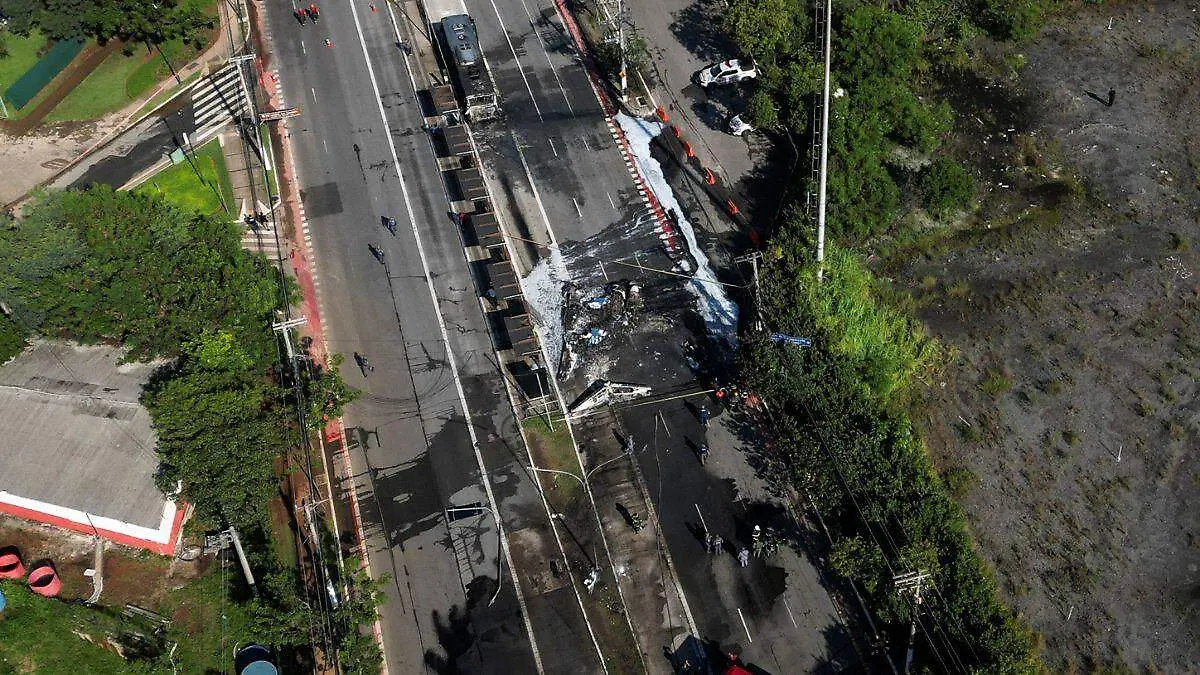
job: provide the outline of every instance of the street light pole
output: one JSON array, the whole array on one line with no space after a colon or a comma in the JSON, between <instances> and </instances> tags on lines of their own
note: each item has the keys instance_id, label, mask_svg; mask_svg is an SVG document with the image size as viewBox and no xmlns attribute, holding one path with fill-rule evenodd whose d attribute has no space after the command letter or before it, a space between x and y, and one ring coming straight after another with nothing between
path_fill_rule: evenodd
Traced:
<instances>
[{"instance_id":1,"label":"street light pole","mask_svg":"<svg viewBox=\"0 0 1200 675\"><path fill-rule=\"evenodd\" d=\"M618 37L620 57L620 80L621 98L622 102L627 102L628 98L627 89L627 81L624 27L623 0L618 0L617 8Z\"/></svg>"},{"instance_id":2,"label":"street light pole","mask_svg":"<svg viewBox=\"0 0 1200 675\"><path fill-rule=\"evenodd\" d=\"M828 158L829 103L830 95L831 28L832 0L825 0L824 52L824 77L822 97L822 114L819 186L818 197L818 211L817 274L818 282L823 278L823 268L825 241L826 202Z\"/></svg>"},{"instance_id":3,"label":"street light pole","mask_svg":"<svg viewBox=\"0 0 1200 675\"><path fill-rule=\"evenodd\" d=\"M542 472L569 476L579 482L586 489L586 482L593 474L606 465L627 457L632 457L633 451L632 445L619 455L608 459L594 467L585 473L582 478L578 475L567 471L530 466L529 468L536 472Z\"/></svg>"},{"instance_id":4,"label":"street light pole","mask_svg":"<svg viewBox=\"0 0 1200 675\"><path fill-rule=\"evenodd\" d=\"M488 604L489 607L493 605L497 598L502 587L502 572L503 568L502 551L503 540L500 521L499 517L492 508L481 503L478 503L474 505L465 507L452 507L445 510L446 517L449 525L450 519L450 514L457 512L477 512L481 510L485 511L491 514L497 526L497 583L497 588Z\"/></svg>"}]
</instances>

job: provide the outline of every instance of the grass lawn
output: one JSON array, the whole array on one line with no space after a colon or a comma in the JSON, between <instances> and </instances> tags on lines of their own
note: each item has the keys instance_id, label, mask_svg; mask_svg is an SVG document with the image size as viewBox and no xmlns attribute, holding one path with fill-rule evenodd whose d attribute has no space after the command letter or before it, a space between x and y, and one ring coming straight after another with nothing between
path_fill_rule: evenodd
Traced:
<instances>
[{"instance_id":1,"label":"grass lawn","mask_svg":"<svg viewBox=\"0 0 1200 675\"><path fill-rule=\"evenodd\" d=\"M4 35L10 55L0 59L0 96L30 68L39 60L41 51L47 46L46 40L38 33L34 32L27 39L7 33ZM18 120L37 106L49 93L53 89L53 85L48 85L22 108L15 111L9 102L5 100L10 120Z\"/></svg>"},{"instance_id":2,"label":"grass lawn","mask_svg":"<svg viewBox=\"0 0 1200 675\"><path fill-rule=\"evenodd\" d=\"M258 130L261 146L265 155L270 158L272 162L277 161L278 158L273 154L273 151L268 123L261 123ZM270 169L266 171L266 180L269 184L269 189L272 196L278 199L278 187L275 181L274 169Z\"/></svg>"},{"instance_id":3,"label":"grass lawn","mask_svg":"<svg viewBox=\"0 0 1200 675\"><path fill-rule=\"evenodd\" d=\"M142 107L134 117L138 120L176 95L181 87L185 87L194 82L201 76L201 70L195 70L183 78L183 84L166 88L156 95Z\"/></svg>"},{"instance_id":4,"label":"grass lawn","mask_svg":"<svg viewBox=\"0 0 1200 675\"><path fill-rule=\"evenodd\" d=\"M131 45L134 54L127 56L121 53L114 53L65 98L46 118L46 122L80 121L96 119L106 114L120 109L144 95L159 83L173 77L171 69L164 60L164 56L177 71L199 55L208 43L197 48L180 40L173 40L149 52L144 45ZM218 13L216 0L185 0L186 4L201 6L206 14L215 18ZM195 78L193 73L185 82Z\"/></svg>"},{"instance_id":5,"label":"grass lawn","mask_svg":"<svg viewBox=\"0 0 1200 675\"><path fill-rule=\"evenodd\" d=\"M87 606L64 599L46 599L32 593L21 583L0 580L0 588L7 598L7 606L0 620L0 673L21 672L70 675L144 672L156 664L155 672L170 672L166 651L171 643L179 643L173 659L181 672L220 672L228 669L232 647L239 642L245 643L250 636L250 620L245 606L231 602L229 594L240 582L237 564L231 561L224 568L213 562L203 574L167 591L160 602L138 601L139 606L159 613L171 621L162 642L150 649L163 651L140 662L145 668L134 667L110 648L100 647L108 637L132 631L150 635L155 624L139 617L121 617L121 601L102 597L98 606ZM162 569L145 582L156 587L163 583ZM78 636L73 631L87 635L91 641Z\"/></svg>"},{"instance_id":6,"label":"grass lawn","mask_svg":"<svg viewBox=\"0 0 1200 675\"><path fill-rule=\"evenodd\" d=\"M8 56L0 59L0 96L31 67L39 60L39 52L47 42L39 33L33 32L29 37L23 38L4 31L3 36L9 52Z\"/></svg>"},{"instance_id":7,"label":"grass lawn","mask_svg":"<svg viewBox=\"0 0 1200 675\"><path fill-rule=\"evenodd\" d=\"M236 209L221 146L215 138L197 150L193 156L193 162L184 161L177 165L171 166L156 174L135 190L141 192L158 193L179 206L204 214L223 213L222 198L230 213ZM202 174L197 177L196 170Z\"/></svg>"},{"instance_id":8,"label":"grass lawn","mask_svg":"<svg viewBox=\"0 0 1200 675\"><path fill-rule=\"evenodd\" d=\"M133 100L126 92L126 83L130 75L151 59L159 57L148 55L142 49L129 56L119 52L113 53L82 82L65 97L45 118L46 122L78 121L96 119L110 112L118 110Z\"/></svg>"},{"instance_id":9,"label":"grass lawn","mask_svg":"<svg viewBox=\"0 0 1200 675\"><path fill-rule=\"evenodd\" d=\"M113 651L79 638L71 632L78 631L102 642L104 633L118 626L119 620L85 606L72 604L56 599L46 599L32 593L23 584L11 581L0 581L0 588L7 598L7 606L0 621L0 672L59 673L66 675L79 673L116 674L128 672L128 664Z\"/></svg>"},{"instance_id":10,"label":"grass lawn","mask_svg":"<svg viewBox=\"0 0 1200 675\"><path fill-rule=\"evenodd\" d=\"M563 471L577 476L581 476L581 467L569 434L564 423L556 423L552 431L543 417L534 417L525 420L522 424L534 460L539 468ZM546 491L547 498L557 511L565 511L583 495L582 486L578 480L570 477L543 472L539 472L538 477Z\"/></svg>"},{"instance_id":11,"label":"grass lawn","mask_svg":"<svg viewBox=\"0 0 1200 675\"><path fill-rule=\"evenodd\" d=\"M205 575L170 593L160 611L173 620L166 639L180 644L174 658L180 673L206 673L231 671L231 655L235 643L247 644L251 636L251 622L245 606L229 601L229 593L236 587L241 588L241 573L231 549L227 554L230 561L224 569L214 563Z\"/></svg>"}]
</instances>

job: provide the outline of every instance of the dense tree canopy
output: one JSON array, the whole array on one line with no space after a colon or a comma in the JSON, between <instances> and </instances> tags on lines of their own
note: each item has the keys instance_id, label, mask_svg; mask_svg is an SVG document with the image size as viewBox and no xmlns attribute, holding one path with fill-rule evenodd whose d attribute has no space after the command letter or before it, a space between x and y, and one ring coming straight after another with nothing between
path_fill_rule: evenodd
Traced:
<instances>
[{"instance_id":1,"label":"dense tree canopy","mask_svg":"<svg viewBox=\"0 0 1200 675\"><path fill-rule=\"evenodd\" d=\"M180 366L167 372L144 392L143 401L153 416L160 462L158 484L167 493L176 493L195 506L202 522L217 526L227 523L246 528L264 520L266 504L278 494L274 460L289 445L287 407L283 405L284 393L259 377L246 377L247 371L205 367L198 359L186 358Z\"/></svg>"},{"instance_id":2,"label":"dense tree canopy","mask_svg":"<svg viewBox=\"0 0 1200 675\"><path fill-rule=\"evenodd\" d=\"M782 210L762 271L761 313L772 331L811 338L814 346L802 349L773 342L762 334L751 335L743 342L742 371L751 387L771 404L770 436L762 452L769 475L806 494L823 514L835 543L829 559L834 570L858 584L884 629L906 636L912 607L907 595L897 593L892 577L899 570L927 571L939 593L921 611L936 635L926 636L918 667L938 668L930 649L948 650L971 672L1038 672L1034 636L997 598L993 577L975 550L962 514L935 471L907 410L913 392L939 365L939 352L902 301L876 281L853 246L893 227L904 209L923 203L935 217L969 206L974 197L970 173L940 148L955 123L950 105L935 100L934 74L952 71L970 39L985 32L1002 39L1031 37L1038 30L1041 0L910 0L882 3L848 0L834 3L828 226L834 243L827 246L823 282L817 283L811 252L813 222L796 204ZM763 128L783 125L796 138L812 138L811 109L822 80L813 43L811 3L794 0L732 0L724 26L742 52L755 57L763 69L746 111Z\"/></svg>"},{"instance_id":3,"label":"dense tree canopy","mask_svg":"<svg viewBox=\"0 0 1200 675\"><path fill-rule=\"evenodd\" d=\"M294 420L293 402L269 377L278 349L269 324L281 296L276 275L263 258L241 249L238 230L224 219L185 212L156 196L94 188L41 195L20 220L0 228L0 304L9 314L0 325L0 349L5 345L6 326L15 326L20 337L33 332L90 343L107 342L125 346L131 358L169 357L175 361L158 373L143 396L158 435L159 487L194 504L205 524L216 526L227 522L245 526L262 520L266 502L276 494L274 459L292 443L289 428ZM325 385L336 390L337 381Z\"/></svg>"},{"instance_id":4,"label":"dense tree canopy","mask_svg":"<svg viewBox=\"0 0 1200 675\"><path fill-rule=\"evenodd\" d=\"M249 542L258 538L268 554L255 556L259 571L265 570L264 597L251 607L258 631L254 639L278 646L307 646L316 610L300 598L295 570L284 568L267 543L271 529L266 505L279 496L278 459L298 444L299 429L296 392L307 394L315 429L355 396L338 377L338 358L326 370L315 366L298 374L297 388L281 375L277 339L270 325L279 300L292 301L265 259L242 249L238 229L222 218L197 215L175 207L159 196L95 188L41 195L18 222L0 221L0 361L19 349L27 334L38 333L89 342L106 341L128 347L131 358L169 357L170 363L157 371L142 395L157 434L158 487L193 504L201 527L237 526ZM359 624L368 623L379 597L377 584L350 567L344 573L352 594L334 612L335 641L340 645L348 672L377 672L381 656L373 641L359 636Z\"/></svg>"},{"instance_id":5,"label":"dense tree canopy","mask_svg":"<svg viewBox=\"0 0 1200 675\"><path fill-rule=\"evenodd\" d=\"M258 363L273 356L274 340L263 330L279 300L278 285L265 259L241 250L236 227L224 219L190 214L154 197L97 186L84 191L52 193L34 205L15 227L0 238L0 298L10 306L18 322L53 335L62 335L87 343L110 341L124 344L135 358L179 355L183 343L218 328L233 333Z\"/></svg>"},{"instance_id":6,"label":"dense tree canopy","mask_svg":"<svg viewBox=\"0 0 1200 675\"><path fill-rule=\"evenodd\" d=\"M967 40L986 32L998 37L1024 39L1039 30L1042 4L1039 0L910 0L900 3L835 2L830 122L829 226L833 235L854 241L880 233L890 226L901 211L912 166L898 164L895 149L901 146L926 157L937 151L954 122L952 108L925 95L933 72L940 68L953 68L952 59L961 55ZM748 100L747 113L761 128L775 128L782 123L795 137L811 137L812 107L821 85L821 68L814 58L821 52L813 45L812 4L793 0L735 0L725 15L725 29L741 51L757 59L763 72ZM941 164L955 161L945 156Z\"/></svg>"},{"instance_id":7,"label":"dense tree canopy","mask_svg":"<svg viewBox=\"0 0 1200 675\"><path fill-rule=\"evenodd\" d=\"M205 14L198 3L172 0L24 0L0 0L0 14L9 17L8 29L22 36L35 28L51 39L94 38L103 43L110 39L120 39L126 42L159 44L174 39L196 42L200 40L203 32L215 26L215 20Z\"/></svg>"},{"instance_id":8,"label":"dense tree canopy","mask_svg":"<svg viewBox=\"0 0 1200 675\"><path fill-rule=\"evenodd\" d=\"M904 594L897 593L892 580L898 569L927 571L939 592L924 608L926 622L940 630L935 648L953 650L969 669L985 672L1037 672L1033 635L997 600L994 579L974 549L961 509L951 501L903 407L904 393L917 384L919 376L935 365L935 353L914 322L880 302L878 289L854 253L833 249L822 285L813 284L815 272L780 256L767 265L765 314L773 317L772 328L812 338L813 348L799 349L755 335L745 342L742 368L752 388L770 402L773 420L766 459L769 474L812 498L836 542L829 561L836 571L857 583L885 628L904 635L912 609Z\"/></svg>"}]
</instances>

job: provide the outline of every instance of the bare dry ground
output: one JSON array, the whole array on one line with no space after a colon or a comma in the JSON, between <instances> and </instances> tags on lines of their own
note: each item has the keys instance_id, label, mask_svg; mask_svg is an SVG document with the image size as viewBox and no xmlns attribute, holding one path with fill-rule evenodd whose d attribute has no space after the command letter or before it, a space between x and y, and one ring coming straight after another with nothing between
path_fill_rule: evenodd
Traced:
<instances>
[{"instance_id":1,"label":"bare dry ground","mask_svg":"<svg viewBox=\"0 0 1200 675\"><path fill-rule=\"evenodd\" d=\"M960 116L958 149L973 157L983 206L951 235L932 234L906 246L882 245L880 269L921 298L921 316L934 334L955 351L922 412L932 453L970 515L980 548L996 569L1002 595L1045 638L1044 659L1052 672L1106 668L1192 673L1200 669L1200 465L1196 451L1200 428L1198 308L1200 304L1200 48L1196 2L1168 1L1079 5L1053 20L1035 43L1017 48L980 43L971 71L947 94L975 112Z\"/></svg>"}]
</instances>

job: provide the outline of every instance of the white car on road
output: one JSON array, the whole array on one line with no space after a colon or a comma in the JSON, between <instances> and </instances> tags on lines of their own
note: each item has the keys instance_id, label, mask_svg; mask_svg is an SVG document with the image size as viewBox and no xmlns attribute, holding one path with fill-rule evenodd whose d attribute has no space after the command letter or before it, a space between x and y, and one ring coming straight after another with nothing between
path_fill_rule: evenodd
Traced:
<instances>
[{"instance_id":1,"label":"white car on road","mask_svg":"<svg viewBox=\"0 0 1200 675\"><path fill-rule=\"evenodd\" d=\"M755 128L741 117L743 116L739 114L732 117L728 123L728 130L732 135L740 137L747 132L752 132Z\"/></svg>"},{"instance_id":2,"label":"white car on road","mask_svg":"<svg viewBox=\"0 0 1200 675\"><path fill-rule=\"evenodd\" d=\"M697 83L706 88L711 85L720 85L745 81L757 77L758 71L752 59L730 59L702 69L697 74Z\"/></svg>"}]
</instances>

